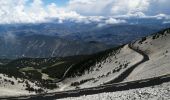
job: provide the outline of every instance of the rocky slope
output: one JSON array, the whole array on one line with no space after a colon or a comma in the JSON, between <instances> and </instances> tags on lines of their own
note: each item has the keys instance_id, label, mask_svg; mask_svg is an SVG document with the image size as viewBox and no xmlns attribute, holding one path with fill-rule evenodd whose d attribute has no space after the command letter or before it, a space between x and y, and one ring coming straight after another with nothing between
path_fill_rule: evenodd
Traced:
<instances>
[{"instance_id":1,"label":"rocky slope","mask_svg":"<svg viewBox=\"0 0 170 100\"><path fill-rule=\"evenodd\" d=\"M140 64L133 69L133 70L121 83L125 82L129 82L137 80L152 78L170 74L170 69L169 64L170 66L169 59L170 61L170 56L169 52L170 48L169 41L170 43L170 29L166 29L166 30L161 31L148 37L145 37L135 42L131 43L132 48L136 49L134 50L139 50L148 55L149 59L141 64ZM89 95L85 96L71 98L61 99L62 100L83 100L81 99L88 100L92 100L90 99L97 100L101 100L99 99L108 100L117 100L128 99L147 100L145 99L153 100L151 99L158 100L169 100L170 92L170 82L169 82L159 85L153 86L135 89L125 91L111 92L102 93L93 95ZM128 60L131 59L135 59L136 61L140 60L133 57L129 57ZM79 86L86 84L85 88L86 87L91 85L86 85L92 81L90 81ZM114 69L114 65L112 65L113 67ZM107 82L106 80L103 82ZM111 67L109 70L112 69ZM126 60L126 55L125 58Z\"/></svg>"},{"instance_id":2,"label":"rocky slope","mask_svg":"<svg viewBox=\"0 0 170 100\"><path fill-rule=\"evenodd\" d=\"M170 58L169 53L170 47L169 43L170 33L169 29L160 32L151 36L147 37L135 42L128 45L124 45L124 46L116 50L111 51L106 57L106 55L101 58L103 59L92 61L96 63L89 63L88 61L83 64L80 64L79 67L83 67L86 69L79 71L82 73L75 74L77 75L76 77L68 78L63 81L61 86L61 90L77 88L85 88L97 86L104 84L117 82L117 78L122 81L119 82L130 81L131 81L156 77L168 74L170 74L169 63ZM143 59L147 59L143 56L148 55L148 60L143 61ZM138 52L143 52L144 55L143 55ZM128 46L131 45L131 47ZM124 77L124 79L121 78Z\"/></svg>"},{"instance_id":3,"label":"rocky slope","mask_svg":"<svg viewBox=\"0 0 170 100\"><path fill-rule=\"evenodd\" d=\"M41 89L42 88L37 85L39 83L35 82L32 82L26 79L19 78L13 77L11 77L5 74L0 74L0 94L1 92L0 96L15 96L26 95L35 94L42 91Z\"/></svg>"},{"instance_id":4,"label":"rocky slope","mask_svg":"<svg viewBox=\"0 0 170 100\"><path fill-rule=\"evenodd\" d=\"M169 46L170 40L170 31L169 29L160 32L155 35L150 36L142 39L133 43L133 47L137 49L139 49L146 53L149 56L150 60L140 65L127 77L126 81L128 81L144 79L152 77L160 76L168 74L170 74L170 66L169 68L170 62L169 64L170 58L170 44Z\"/></svg>"},{"instance_id":5,"label":"rocky slope","mask_svg":"<svg viewBox=\"0 0 170 100\"><path fill-rule=\"evenodd\" d=\"M86 95L79 97L74 97L62 99L56 99L59 100L130 100L128 99L133 100L131 99L136 100L168 100L170 99L169 95L170 97L170 82L166 83L160 85L149 87L142 88L129 90L125 91L111 92L103 93L92 95L84 96Z\"/></svg>"},{"instance_id":6,"label":"rocky slope","mask_svg":"<svg viewBox=\"0 0 170 100\"><path fill-rule=\"evenodd\" d=\"M55 58L50 60L48 59L39 59L38 61L35 59L29 59L31 60L25 59L26 60L21 59L11 62L6 65L0 67L1 69L7 68L3 73L10 74L6 72L8 72L14 68L18 73L18 71L22 74L24 73L29 76L31 75L35 76L40 75L40 81L38 77L38 82L40 82L40 87L44 85L41 79L45 75L48 83L49 83L44 91L49 93L50 92L81 89L93 87L97 87L104 86L108 84L115 84L115 83L119 84L125 82L129 82L144 79L152 78L170 74L170 69L169 65L170 55L169 56L170 46L169 44L170 40L170 29L167 29L154 34L151 36L145 37L137 41L129 43L130 44L123 45L117 48L110 49L103 52L97 53L92 55L86 56L71 57L59 59ZM56 76L62 69L62 73L60 73L60 78L62 78L62 75L67 75L60 82L56 80ZM51 89L49 89L51 83L56 86ZM36 78L34 79L30 80L36 82ZM169 82L165 85L169 87ZM136 95L136 91L131 93ZM20 88L16 88L16 90L21 90ZM157 87L153 89L154 92ZM41 87L42 90L45 87ZM170 91L167 88L166 91ZM2 82L2 87L4 85ZM164 95L169 95L168 93ZM16 66L14 67L11 66ZM131 94L126 94L129 95Z\"/></svg>"}]
</instances>

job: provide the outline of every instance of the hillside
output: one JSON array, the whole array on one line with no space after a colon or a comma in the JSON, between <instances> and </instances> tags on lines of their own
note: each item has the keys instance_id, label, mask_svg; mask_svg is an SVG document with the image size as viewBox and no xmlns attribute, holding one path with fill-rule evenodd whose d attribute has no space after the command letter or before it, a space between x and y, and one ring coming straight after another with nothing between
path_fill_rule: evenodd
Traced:
<instances>
[{"instance_id":1,"label":"hillside","mask_svg":"<svg viewBox=\"0 0 170 100\"><path fill-rule=\"evenodd\" d=\"M148 23L144 23L146 24L130 24L110 25L99 28L98 28L91 30L83 32L79 32L71 34L66 35L64 38L72 39L77 40L92 41L96 41L112 45L116 45L119 46L123 44L127 44L127 43L132 41L133 39L134 41L140 39L142 37L148 36L152 33L156 32L167 27L168 25L166 26L162 25L158 25L158 26L154 24L148 25Z\"/></svg>"},{"instance_id":2,"label":"hillside","mask_svg":"<svg viewBox=\"0 0 170 100\"><path fill-rule=\"evenodd\" d=\"M64 91L71 90L68 94L73 94L78 91L82 91L99 90L104 91L104 88L107 88L107 84L114 87L123 87L127 89L128 84L134 84L141 88L139 84L154 84L154 79L160 84L156 84L164 87L169 86L169 77L170 71L169 66L170 54L169 56L170 47L169 43L170 33L170 29L166 29L147 37L145 37L137 41L126 44L116 48L108 49L108 50L91 55L81 56L73 56L61 58L26 58L10 61L9 63L0 66L1 70L0 71L2 77L15 77L21 79L29 80L31 82L36 83L36 86L40 88L37 91L32 85L33 91L28 90L31 94L36 92L39 93L45 93L44 95L48 97L48 93L54 93L54 97L56 92L56 96ZM166 86L160 85L163 83L164 75L167 75ZM1 96L15 96L12 94L8 94L8 91L6 91L6 94L1 94ZM5 86L4 80L2 80L1 85L4 89L10 86ZM19 91L23 89L14 84L18 88L14 88ZM18 95L27 95L27 93L22 94L18 93ZM153 90L158 89L156 85ZM133 90L128 90L135 94ZM134 91L142 91L138 89ZM151 80L151 83L147 83ZM26 84L23 81L22 84ZM66 91L62 93L67 93ZM124 93L126 94L126 90Z\"/></svg>"},{"instance_id":3,"label":"hillside","mask_svg":"<svg viewBox=\"0 0 170 100\"><path fill-rule=\"evenodd\" d=\"M56 99L59 100L102 100L100 99L105 100L127 100L131 99L138 100L149 100L147 99L152 100L169 100L170 98L169 99L170 91L169 93L170 87L170 82L166 83L159 85L151 87L147 87L143 88L135 89L123 91L113 92L108 92L92 95L76 97L67 98L63 99Z\"/></svg>"},{"instance_id":4,"label":"hillside","mask_svg":"<svg viewBox=\"0 0 170 100\"><path fill-rule=\"evenodd\" d=\"M110 24L99 27L100 23L95 22L86 24L84 23L76 23L68 21L65 22L60 24L58 23L50 23L28 24L8 24L0 25L0 59L13 59L25 57L32 58L39 58L58 57L62 57L80 55L86 55L93 54L98 52L103 51L112 47L116 47L122 45L122 44L126 44L133 40L134 41L139 39L144 36L147 36L162 29L166 28L170 26L167 22L167 24L163 24L163 20L158 20L154 19L150 22L151 19L145 19L141 18L143 19L126 20L129 22L127 23L121 24L123 23L117 24ZM107 20L108 19L103 19L103 21Z\"/></svg>"},{"instance_id":5,"label":"hillside","mask_svg":"<svg viewBox=\"0 0 170 100\"><path fill-rule=\"evenodd\" d=\"M150 36L142 39L133 43L133 48L139 49L146 53L149 56L150 60L140 65L127 77L126 81L128 81L144 79L152 77L160 76L165 75L170 73L170 66L169 68L170 62L169 64L170 58L170 44L169 46L170 40L170 30L168 29L160 32L159 32L155 35Z\"/></svg>"},{"instance_id":6,"label":"hillside","mask_svg":"<svg viewBox=\"0 0 170 100\"><path fill-rule=\"evenodd\" d=\"M125 45L122 47L116 50L114 50L101 58L103 59L98 60L95 57L96 61L91 59L88 61L79 65L79 67L84 67L82 72L82 69L77 72L76 77L68 78L63 81L61 86L61 90L73 89L77 88L77 89L81 88L85 88L97 86L104 84L119 82L124 82L150 78L157 77L164 75L170 74L169 63L170 58L169 57L169 43L170 33L169 29L166 29L150 36L143 38L136 42ZM148 57L147 61L145 56L149 56ZM93 63L89 63L90 61L95 62ZM141 54L139 53L142 52Z\"/></svg>"},{"instance_id":7,"label":"hillside","mask_svg":"<svg viewBox=\"0 0 170 100\"><path fill-rule=\"evenodd\" d=\"M39 35L18 36L12 35L14 34L8 34L10 35L1 36L0 39L0 58L2 59L4 58L9 59L13 59L25 57L34 58L40 58L57 57L61 57L79 55L83 55L92 54L97 52L102 51L108 48L109 46L99 43L90 43L79 41L72 41L59 38L57 36Z\"/></svg>"},{"instance_id":8,"label":"hillside","mask_svg":"<svg viewBox=\"0 0 170 100\"><path fill-rule=\"evenodd\" d=\"M169 98L169 81L164 83L160 83L159 85L153 86L150 84L160 82L162 80L150 82L146 79L160 77L160 79L165 79L160 76L169 75L170 73L169 60L170 60L169 56L170 44L169 46L170 39L169 41L170 35L170 29L167 29L147 37L145 37L137 41L133 42L118 49L119 53L116 53L114 51L109 55L101 60L97 62L92 66L90 66L89 70L85 69L83 74L79 74L77 77L71 78L66 79L63 83L64 84L63 88L60 89L64 90L76 88L74 89L81 89L86 88L88 89L82 90L77 90L81 94L83 95L78 95L81 97L74 97L77 95L70 91L71 92L70 96L73 96L74 98L61 99L64 100L79 100L83 99L88 100L94 99L97 100L102 98L103 99L110 100L115 99L113 100L128 99L137 99L141 100L146 99L163 99L168 100ZM140 88L135 88L131 90L127 88L131 88L127 86L126 85L130 84L125 82L131 82L136 84L133 87L139 86ZM115 84L119 89L119 86L123 86L128 90L123 91L123 90L116 91L114 86ZM144 83L149 84L145 87L141 88L140 83ZM120 63L128 61L128 65L125 67L123 66L127 64L125 64L121 65L122 64ZM92 94L90 95L86 92L84 91L90 91L90 89ZM103 92L98 92L93 94L96 90L101 91ZM96 86L100 86L97 88L89 88L90 87L94 87ZM120 65L115 65L115 62L119 63ZM109 91L114 91L114 90L117 92L106 92ZM69 82L70 81L72 82L71 86ZM107 88L107 87L112 86L113 84L113 87ZM108 74L104 73L108 71ZM115 53L113 57L112 54ZM140 81L136 83L136 82L135 81ZM106 68L107 70L104 69ZM117 71L112 71L115 70ZM100 77L95 77L98 76ZM109 86L106 85L108 84ZM108 89L103 89L106 88Z\"/></svg>"}]
</instances>

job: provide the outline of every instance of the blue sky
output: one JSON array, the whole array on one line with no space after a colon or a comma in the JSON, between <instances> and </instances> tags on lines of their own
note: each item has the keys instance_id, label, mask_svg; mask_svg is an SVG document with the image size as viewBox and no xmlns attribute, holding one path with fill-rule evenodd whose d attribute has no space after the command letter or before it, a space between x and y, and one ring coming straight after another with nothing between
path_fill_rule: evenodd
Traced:
<instances>
[{"instance_id":1,"label":"blue sky","mask_svg":"<svg viewBox=\"0 0 170 100\"><path fill-rule=\"evenodd\" d=\"M53 3L57 4L56 5L61 7L66 5L69 0L43 0L44 4L48 5L48 4Z\"/></svg>"}]
</instances>

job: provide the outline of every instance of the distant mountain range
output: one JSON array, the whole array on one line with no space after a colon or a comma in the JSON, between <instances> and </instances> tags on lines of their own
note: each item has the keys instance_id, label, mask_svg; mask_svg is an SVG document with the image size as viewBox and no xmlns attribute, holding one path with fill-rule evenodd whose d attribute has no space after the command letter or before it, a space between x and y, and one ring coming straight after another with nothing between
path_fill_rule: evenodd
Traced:
<instances>
[{"instance_id":1,"label":"distant mountain range","mask_svg":"<svg viewBox=\"0 0 170 100\"><path fill-rule=\"evenodd\" d=\"M54 23L56 22L51 23L29 24L16 24L0 25L0 58L13 58L30 57L34 58L43 57L61 57L77 55L83 55L92 54L113 47L128 43L128 42L137 40L138 39L142 37L150 35L152 33L157 32L157 31L165 28L170 27L170 23L164 23L164 19L155 19L139 18L135 19L135 18L131 19L125 18L123 19L126 20L126 23L112 24L107 24L100 26L101 23L94 22L88 23L77 23L69 21L68 21L61 23Z\"/></svg>"},{"instance_id":2,"label":"distant mountain range","mask_svg":"<svg viewBox=\"0 0 170 100\"><path fill-rule=\"evenodd\" d=\"M121 25L112 25L105 27L99 28L101 29L96 29L91 31L85 32L79 32L72 34L70 34L64 37L65 38L81 41L79 40L83 40L87 42L90 41L95 41L105 43L111 45L116 45L116 46L120 45L125 44L133 40L133 41L145 36L147 36L161 29L161 27L157 26L151 26L135 25L130 25L125 24Z\"/></svg>"},{"instance_id":3,"label":"distant mountain range","mask_svg":"<svg viewBox=\"0 0 170 100\"><path fill-rule=\"evenodd\" d=\"M38 58L51 57L61 57L77 55L85 55L95 53L106 49L110 47L109 46L99 43L95 42L91 42L87 43L80 41L74 41L66 40L59 38L56 36L39 35L33 34L35 35L23 36L19 36L11 37L13 36L5 37L0 37L0 58L5 58L12 59L24 57Z\"/></svg>"},{"instance_id":4,"label":"distant mountain range","mask_svg":"<svg viewBox=\"0 0 170 100\"><path fill-rule=\"evenodd\" d=\"M170 29L166 29L158 32L155 34L145 37L133 42L114 48L109 49L101 52L90 55L74 56L67 57L39 58L23 58L10 61L4 60L0 60L5 63L0 65L0 90L4 94L0 94L0 98L7 96L15 96L16 99L24 97L16 97L19 96L28 95L28 99L30 99L32 94L37 94L37 96L33 96L34 99L43 98L58 98L59 95L64 99L63 93L69 96L74 96L74 94L79 94L80 96L85 94L90 95L94 93L89 91L101 91L95 93L113 92L109 90L113 90L115 92L120 91L125 92L124 90L134 89L139 88L144 88L150 86L158 85L167 82L169 87L170 75L169 77L170 71L169 63L170 57L170 38ZM47 37L42 38L42 37L37 35L32 37L31 39L41 37L42 40ZM134 92L134 96L139 93ZM39 93L44 93L43 95L39 95ZM10 49L15 50L15 47ZM24 41L23 44L27 44ZM34 44L33 42L29 44ZM34 46L37 48L37 45ZM168 89L163 91L167 91Z\"/></svg>"}]
</instances>

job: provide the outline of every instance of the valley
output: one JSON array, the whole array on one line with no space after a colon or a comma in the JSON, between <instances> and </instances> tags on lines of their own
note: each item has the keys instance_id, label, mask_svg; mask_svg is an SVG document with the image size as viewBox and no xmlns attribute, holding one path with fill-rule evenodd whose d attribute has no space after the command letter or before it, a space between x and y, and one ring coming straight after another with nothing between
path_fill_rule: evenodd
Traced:
<instances>
[{"instance_id":1,"label":"valley","mask_svg":"<svg viewBox=\"0 0 170 100\"><path fill-rule=\"evenodd\" d=\"M170 100L170 5L170 0L0 0L0 100Z\"/></svg>"},{"instance_id":2,"label":"valley","mask_svg":"<svg viewBox=\"0 0 170 100\"><path fill-rule=\"evenodd\" d=\"M16 91L26 91L24 92L15 94L11 94L6 91L7 94L1 95L1 98L15 99L24 98L31 99L35 99L41 98L42 100L49 98L53 99L71 97L77 97L85 95L94 95L100 93L104 93L112 92L117 93L118 91L122 91L132 89L136 89L160 85L164 84L169 84L170 79L169 76L169 46L169 37L170 29L166 29L150 36L141 38L142 39L124 45L94 54L90 55L64 57L56 58L58 57L50 58L24 58L13 60L6 64L0 66L1 78L1 85L5 88L13 87ZM17 80L21 86L17 87ZM2 84L8 84L8 86L4 85ZM16 97L14 96L19 95Z\"/></svg>"}]
</instances>

